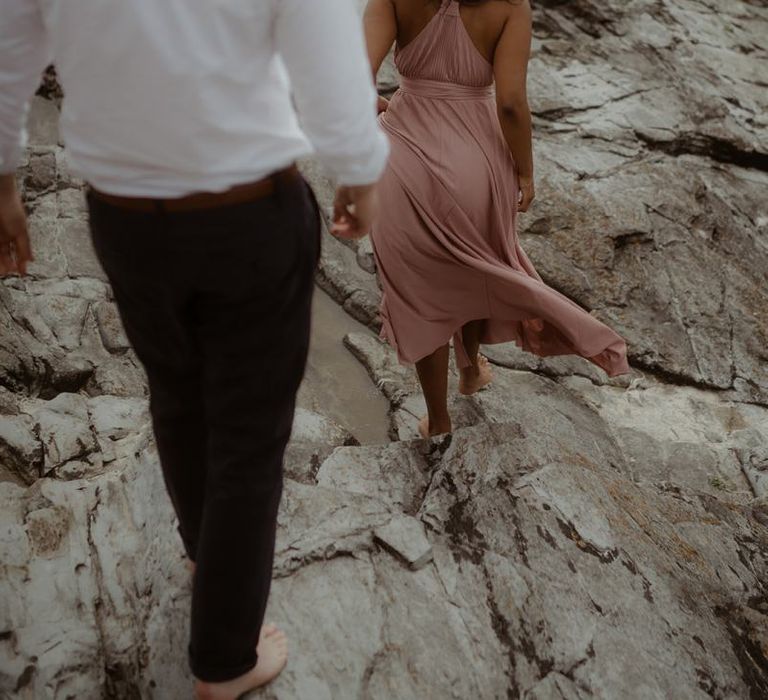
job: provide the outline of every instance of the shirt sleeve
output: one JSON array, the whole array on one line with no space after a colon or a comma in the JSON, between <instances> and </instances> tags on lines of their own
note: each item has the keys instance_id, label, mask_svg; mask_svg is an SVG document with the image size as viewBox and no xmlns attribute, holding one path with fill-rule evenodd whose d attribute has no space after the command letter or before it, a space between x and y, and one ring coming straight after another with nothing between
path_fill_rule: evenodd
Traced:
<instances>
[{"instance_id":1,"label":"shirt sleeve","mask_svg":"<svg viewBox=\"0 0 768 700\"><path fill-rule=\"evenodd\" d=\"M40 82L42 72L49 60L49 47L40 9L36 0L0 0L0 174L13 173L18 166L27 140L25 127L30 100Z\"/></svg>"},{"instance_id":2,"label":"shirt sleeve","mask_svg":"<svg viewBox=\"0 0 768 700\"><path fill-rule=\"evenodd\" d=\"M302 127L322 162L343 185L361 185L376 182L383 171L389 152L388 140L379 127L376 116L376 95L365 50L361 19L352 0L276 0L275 44L288 71L296 107Z\"/></svg>"}]
</instances>

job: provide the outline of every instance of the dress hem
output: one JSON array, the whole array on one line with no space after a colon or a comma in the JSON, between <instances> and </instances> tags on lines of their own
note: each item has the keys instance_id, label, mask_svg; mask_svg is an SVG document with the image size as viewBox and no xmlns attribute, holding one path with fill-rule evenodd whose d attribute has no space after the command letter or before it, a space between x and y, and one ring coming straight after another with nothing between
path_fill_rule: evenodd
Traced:
<instances>
[{"instance_id":1,"label":"dress hem","mask_svg":"<svg viewBox=\"0 0 768 700\"><path fill-rule=\"evenodd\" d=\"M529 346L520 338L518 333L510 333L509 337L498 335L492 339L481 340L481 345L498 345L513 342L523 351L540 358L559 357L579 357L595 365L611 378L622 375L631 374L632 370L626 358L626 351L620 352L608 346L597 353L587 356L576 351L550 352L541 348L535 349ZM414 359L407 358L395 339L388 319L382 314L382 326L379 337L394 349L398 357L398 361L405 366L410 366L429 356L439 348L450 343L452 339L460 341L460 335L463 325L477 319L471 318L460 323L455 331L431 350L422 354ZM463 345L460 351L454 341L454 350L459 368L469 365L460 361L460 353L467 357ZM607 355L613 355L617 360L611 361ZM625 347L624 341L618 341Z\"/></svg>"}]
</instances>

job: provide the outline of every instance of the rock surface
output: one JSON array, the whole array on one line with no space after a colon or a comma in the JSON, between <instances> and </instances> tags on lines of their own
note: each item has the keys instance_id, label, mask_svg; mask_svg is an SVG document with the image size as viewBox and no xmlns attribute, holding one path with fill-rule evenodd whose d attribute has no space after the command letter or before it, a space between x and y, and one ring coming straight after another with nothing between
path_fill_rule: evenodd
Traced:
<instances>
[{"instance_id":1,"label":"rock surface","mask_svg":"<svg viewBox=\"0 0 768 700\"><path fill-rule=\"evenodd\" d=\"M546 280L619 329L628 338L634 375L611 380L579 358L539 360L506 345L486 349L496 376L489 390L452 400L455 434L428 442L416 438L416 422L425 410L412 369L401 367L387 347L319 296L316 346L288 454L269 616L291 635L291 662L274 686L251 696L284 700L410 699L761 698L768 697L768 381L766 373L768 217L763 193L768 182L767 8L763 2L696 0L537 1L531 92L537 135L539 198L523 225L523 243ZM91 252L81 188L66 169L56 124L58 88L49 75L33 105L30 148L21 174L37 258L28 278L0 282L0 697L24 699L111 698L172 700L191 696L185 656L190 581L150 435L144 375L124 337L108 285ZM369 243L344 244L327 235L318 282L352 317L375 330L379 294ZM303 164L327 210L333 186L314 163ZM390 64L379 86L387 94L397 83Z\"/></svg>"}]
</instances>

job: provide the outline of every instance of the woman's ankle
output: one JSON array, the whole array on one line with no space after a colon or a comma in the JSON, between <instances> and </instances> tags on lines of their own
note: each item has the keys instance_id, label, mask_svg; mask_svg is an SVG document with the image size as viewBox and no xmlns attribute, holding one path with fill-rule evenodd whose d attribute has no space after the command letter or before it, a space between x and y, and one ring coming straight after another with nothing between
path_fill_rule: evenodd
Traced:
<instances>
[{"instance_id":1,"label":"woman's ankle","mask_svg":"<svg viewBox=\"0 0 768 700\"><path fill-rule=\"evenodd\" d=\"M469 379L474 378L479 378L481 369L477 359L468 366L460 368L460 372L461 376Z\"/></svg>"}]
</instances>

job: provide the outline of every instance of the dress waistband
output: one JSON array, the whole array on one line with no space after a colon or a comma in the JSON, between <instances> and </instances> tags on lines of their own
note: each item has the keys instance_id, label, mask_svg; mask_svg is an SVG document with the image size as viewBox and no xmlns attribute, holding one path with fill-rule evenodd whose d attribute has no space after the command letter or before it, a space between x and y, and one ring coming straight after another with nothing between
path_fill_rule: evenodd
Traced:
<instances>
[{"instance_id":1,"label":"dress waistband","mask_svg":"<svg viewBox=\"0 0 768 700\"><path fill-rule=\"evenodd\" d=\"M403 92L427 98L447 100L483 100L493 98L494 94L494 85L482 86L478 87L425 79L418 79L401 77L400 88Z\"/></svg>"}]
</instances>

